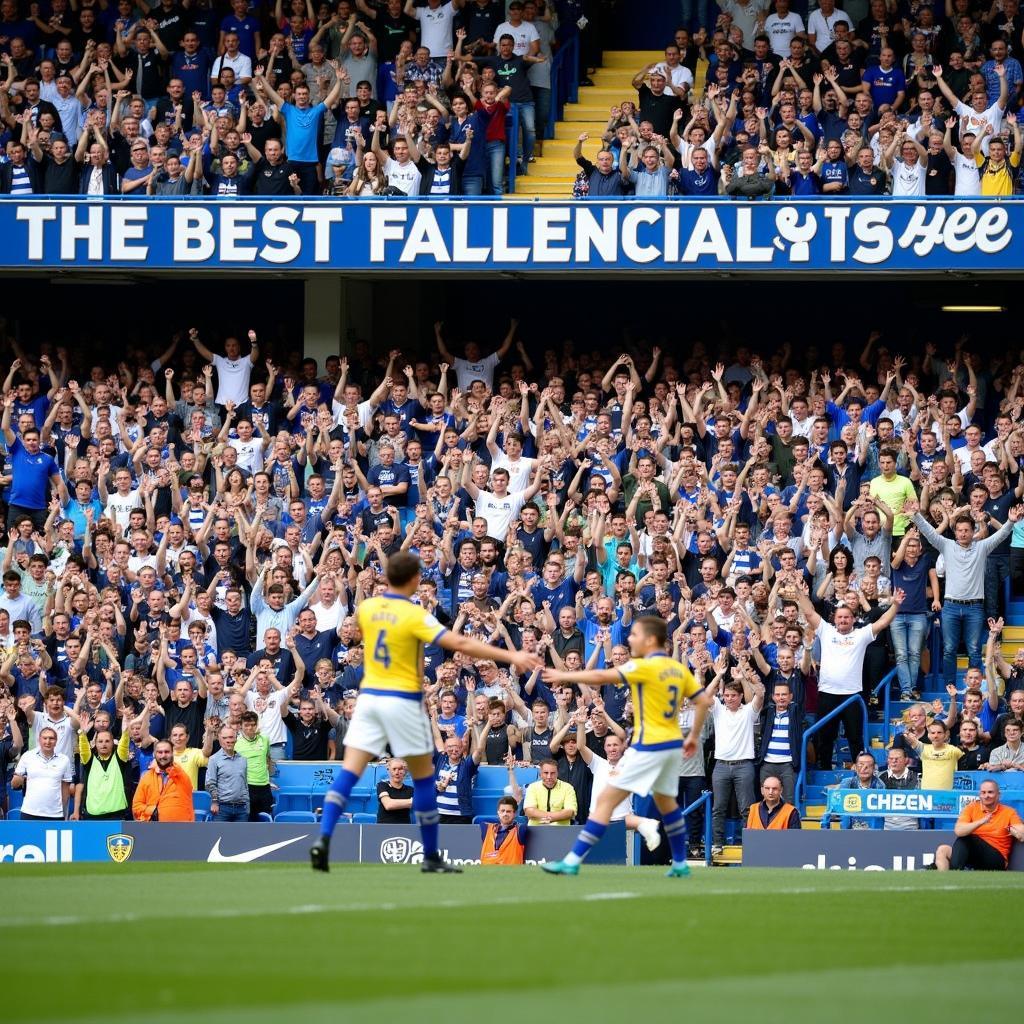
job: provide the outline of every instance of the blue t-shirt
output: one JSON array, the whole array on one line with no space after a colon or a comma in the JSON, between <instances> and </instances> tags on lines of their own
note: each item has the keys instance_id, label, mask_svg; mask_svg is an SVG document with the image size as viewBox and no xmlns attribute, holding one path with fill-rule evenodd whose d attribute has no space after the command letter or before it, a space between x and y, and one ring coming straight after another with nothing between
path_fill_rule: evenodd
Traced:
<instances>
[{"instance_id":1,"label":"blue t-shirt","mask_svg":"<svg viewBox=\"0 0 1024 1024\"><path fill-rule=\"evenodd\" d=\"M887 70L882 69L880 65L876 65L865 70L863 77L863 82L869 85L869 90L876 109L883 104L893 104L899 92L906 92L906 79L901 70L895 66Z\"/></svg>"},{"instance_id":2,"label":"blue t-shirt","mask_svg":"<svg viewBox=\"0 0 1024 1024\"><path fill-rule=\"evenodd\" d=\"M847 165L844 160L840 160L833 162L827 160L823 162L821 172L821 178L823 185L837 182L842 186L841 191L843 192L847 191L849 181ZM834 190L829 194L836 194Z\"/></svg>"},{"instance_id":3,"label":"blue t-shirt","mask_svg":"<svg viewBox=\"0 0 1024 1024\"><path fill-rule=\"evenodd\" d=\"M293 162L308 163L318 163L317 141L320 134L319 130L326 110L325 104L321 102L312 107L301 109L290 103L283 104L280 112L286 123L289 157Z\"/></svg>"},{"instance_id":4,"label":"blue t-shirt","mask_svg":"<svg viewBox=\"0 0 1024 1024\"><path fill-rule=\"evenodd\" d=\"M222 20L220 28L223 33L236 33L239 38L239 50L255 62L257 57L255 42L255 38L259 30L259 24L256 18L247 16L241 20L232 14Z\"/></svg>"},{"instance_id":5,"label":"blue t-shirt","mask_svg":"<svg viewBox=\"0 0 1024 1024\"><path fill-rule=\"evenodd\" d=\"M58 474L58 467L53 457L41 451L34 455L30 454L23 445L20 437L16 437L14 443L9 449L13 481L11 486L10 505L37 510L41 510L47 508L47 489L50 478Z\"/></svg>"}]
</instances>

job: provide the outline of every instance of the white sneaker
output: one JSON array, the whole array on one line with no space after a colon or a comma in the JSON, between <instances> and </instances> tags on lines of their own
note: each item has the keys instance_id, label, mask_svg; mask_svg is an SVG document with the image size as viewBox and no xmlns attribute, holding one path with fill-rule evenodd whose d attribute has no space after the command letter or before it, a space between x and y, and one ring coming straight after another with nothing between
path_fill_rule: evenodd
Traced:
<instances>
[{"instance_id":1,"label":"white sneaker","mask_svg":"<svg viewBox=\"0 0 1024 1024\"><path fill-rule=\"evenodd\" d=\"M662 840L658 822L656 820L648 818L641 818L638 823L637 830L643 838L649 851L655 850L660 844Z\"/></svg>"}]
</instances>

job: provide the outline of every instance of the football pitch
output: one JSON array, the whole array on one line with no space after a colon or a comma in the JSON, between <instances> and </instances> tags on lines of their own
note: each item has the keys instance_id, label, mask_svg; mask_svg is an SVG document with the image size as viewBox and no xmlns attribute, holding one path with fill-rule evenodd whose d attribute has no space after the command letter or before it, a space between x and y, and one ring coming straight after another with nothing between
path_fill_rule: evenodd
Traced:
<instances>
[{"instance_id":1,"label":"football pitch","mask_svg":"<svg viewBox=\"0 0 1024 1024\"><path fill-rule=\"evenodd\" d=\"M688 879L668 880L658 868L589 867L576 878L552 878L535 869L468 868L461 876L425 876L412 866L333 865L328 876L314 876L305 865L128 865L14 865L0 869L3 916L8 947L4 1007L7 1020L103 1022L130 1016L158 1024L216 1021L220 1024L482 1020L561 1020L686 1021L820 1022L831 1014L893 1014L900 1022L934 1020L962 994L976 1019L1009 1011L1018 1001L1024 945L1017 936L1024 903L1024 874L861 873L788 870L698 869Z\"/></svg>"}]
</instances>

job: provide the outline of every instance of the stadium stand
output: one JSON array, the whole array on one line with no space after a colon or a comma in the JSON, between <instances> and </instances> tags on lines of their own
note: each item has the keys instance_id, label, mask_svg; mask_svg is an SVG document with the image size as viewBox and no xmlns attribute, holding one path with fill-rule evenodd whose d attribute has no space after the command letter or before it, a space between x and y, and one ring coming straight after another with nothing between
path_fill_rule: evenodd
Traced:
<instances>
[{"instance_id":1,"label":"stadium stand","mask_svg":"<svg viewBox=\"0 0 1024 1024\"><path fill-rule=\"evenodd\" d=\"M781 775L808 828L821 824L828 787L850 783L857 754L906 749L912 773L921 766L906 732L926 743L929 720L946 721L960 762L949 788L968 788L993 770L1006 783L1024 760L1004 729L1024 712L1024 592L1022 364L965 337L922 346L872 332L858 352L839 343L824 357L754 335L662 349L647 342L582 351L519 339L514 321L497 352L458 346L439 323L430 352L387 350L382 337L320 367L298 350L268 350L256 324L246 337L212 337L201 324L142 352L91 352L4 335L3 497L8 530L0 613L4 809L25 817L19 761L50 728L73 771L71 816L130 813L132 793L163 739L192 785L196 818L224 816L228 804L254 820L315 818L340 758L365 659L351 612L378 589L389 553L413 549L426 567L419 599L450 627L513 646L537 645L555 667L622 663L630 619L652 613L669 620L674 654L708 686L734 681L765 706L740 760ZM457 195L494 194L607 196L1008 195L1017 190L1020 71L996 12L980 16L982 44L966 55L948 17L929 25L930 8L842 28L816 11L793 34L787 3L737 5L710 24L690 24L661 50L606 50L599 65L570 4L465 4L291 4L292 12L167 8L132 13L40 7L34 14L7 0L0 11L4 195ZM591 778L566 736L577 712L596 751L609 731L631 736L632 709L623 688L560 690L426 649L424 667L442 790L459 801L458 774L443 741L452 734L480 758L463 817L493 814L496 799L535 780L537 762L553 751L585 817ZM707 734L700 765L680 766L680 797L689 805L715 782L714 737ZM368 768L348 806L354 822L376 818L387 769ZM754 792L744 779L731 789L724 846L736 846ZM90 763L123 763L123 794L99 791ZM494 84L551 63L550 72L504 102ZM234 753L219 742L230 725L245 765L244 785L231 789ZM451 8L441 35L417 32L422 12ZM503 725L488 725L488 700L504 705ZM693 854L706 855L700 826L690 833ZM129 735L125 758L102 744ZM620 162L647 164L624 177Z\"/></svg>"},{"instance_id":2,"label":"stadium stand","mask_svg":"<svg viewBox=\"0 0 1024 1024\"><path fill-rule=\"evenodd\" d=\"M599 197L611 195L764 198L794 196L1002 196L1019 192L1020 138L1016 117L1023 82L1013 19L980 12L970 31L933 4L855 18L834 6L828 15L780 0L726 5L713 21L696 14L657 50L606 49L594 41L614 33L588 21L582 0L407 0L340 0L335 4L252 5L241 15L218 3L192 10L164 3L158 16L143 3L124 16L113 6L34 5L8 0L0 49L7 78L0 84L0 194L211 196L564 196Z\"/></svg>"}]
</instances>

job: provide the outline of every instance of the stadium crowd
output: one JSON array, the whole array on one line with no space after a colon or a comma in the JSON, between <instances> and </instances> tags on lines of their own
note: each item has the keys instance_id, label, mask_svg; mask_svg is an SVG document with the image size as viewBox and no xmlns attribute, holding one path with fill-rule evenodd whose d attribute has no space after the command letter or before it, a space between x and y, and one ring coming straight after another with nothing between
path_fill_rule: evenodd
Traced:
<instances>
[{"instance_id":1,"label":"stadium crowd","mask_svg":"<svg viewBox=\"0 0 1024 1024\"><path fill-rule=\"evenodd\" d=\"M522 130L519 173L525 175L551 115L551 61L553 50L588 29L585 0L404 0L278 0L274 3L148 0L4 0L0 20L0 151L0 194L281 196L448 195L501 194L504 188L508 114L514 110Z\"/></svg>"},{"instance_id":2,"label":"stadium crowd","mask_svg":"<svg viewBox=\"0 0 1024 1024\"><path fill-rule=\"evenodd\" d=\"M941 358L935 346L903 353L875 330L861 346L712 348L697 340L677 354L644 344L616 355L534 345L513 320L497 349L453 339L438 322L431 352L374 354L366 341L324 362L262 347L257 333L214 340L193 326L172 337L163 352L131 350L114 366L47 343L31 353L10 337L1 424L7 532L0 603L0 781L26 791L20 817L192 820L192 790L206 788L217 820L255 819L273 810L276 761L340 759L366 657L352 612L384 585L381 572L396 551L417 553L423 567L418 600L449 628L498 644L538 652L557 670L620 665L630 657L625 638L634 616L665 619L671 651L716 698L699 753L680 763L680 802L714 789L714 845L721 845L732 801L746 820L759 780L791 807L806 721L861 693L878 718L878 686L896 665L893 697L916 701L929 625L940 612L946 704L912 703L879 776L856 702L816 736L812 763L829 770L844 749L857 770L849 785L951 789L954 770L1024 771L1024 648L1008 663L1001 654L1003 578L1024 582L1023 365L961 336ZM523 801L531 826L580 821L633 735L629 687L557 687L426 645L423 660L442 821L468 822L478 765L502 765L540 768ZM382 787L380 813L409 814L400 764ZM971 664L961 685L956 666L961 643ZM691 845L702 842L699 815L690 815Z\"/></svg>"},{"instance_id":3,"label":"stadium crowd","mask_svg":"<svg viewBox=\"0 0 1024 1024\"><path fill-rule=\"evenodd\" d=\"M832 0L819 0L814 10L787 0L723 0L713 21L704 4L686 0L687 21L665 48L663 59L636 70L632 93L613 106L594 161L583 155L588 133L580 134L575 153L580 169L574 192L577 196L728 196L752 200L777 196L1003 196L1019 192L1021 138L1017 120L1024 80L1019 57L1024 40L1018 0L985 4L964 0L928 3L847 0L845 11Z\"/></svg>"}]
</instances>

